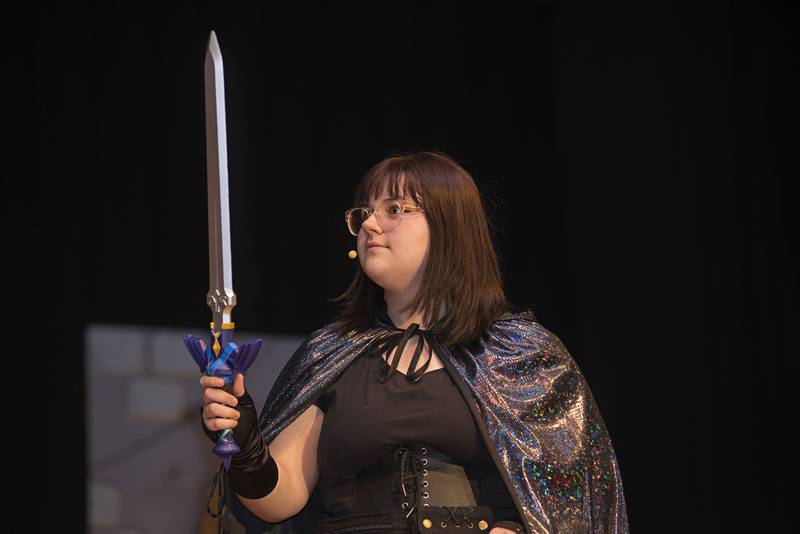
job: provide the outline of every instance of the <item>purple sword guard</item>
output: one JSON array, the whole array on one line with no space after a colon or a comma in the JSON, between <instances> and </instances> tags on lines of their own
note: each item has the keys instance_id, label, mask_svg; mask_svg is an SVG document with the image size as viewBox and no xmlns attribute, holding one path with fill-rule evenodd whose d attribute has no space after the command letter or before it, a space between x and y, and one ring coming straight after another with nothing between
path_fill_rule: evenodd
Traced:
<instances>
[{"instance_id":1,"label":"purple sword guard","mask_svg":"<svg viewBox=\"0 0 800 534\"><path fill-rule=\"evenodd\" d=\"M257 339L238 346L233 340L234 328L224 328L218 335L212 328L210 334L210 341L203 350L200 339L190 334L183 335L183 340L190 354L202 372L209 376L221 377L225 382L221 389L231 394L236 373L242 373L245 377L249 367L254 361L262 345L263 339ZM240 452L240 447L234 442L232 429L225 429L220 431L218 441L212 451L222 459L226 471L228 471L231 463L231 457Z\"/></svg>"}]
</instances>

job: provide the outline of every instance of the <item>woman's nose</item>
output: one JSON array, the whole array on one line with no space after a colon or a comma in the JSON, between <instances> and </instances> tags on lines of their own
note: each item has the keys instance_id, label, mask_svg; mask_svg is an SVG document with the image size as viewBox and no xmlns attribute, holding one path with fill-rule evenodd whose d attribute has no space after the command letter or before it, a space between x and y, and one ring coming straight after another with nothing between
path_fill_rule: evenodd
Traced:
<instances>
[{"instance_id":1,"label":"woman's nose","mask_svg":"<svg viewBox=\"0 0 800 534\"><path fill-rule=\"evenodd\" d=\"M362 222L362 228L368 232L382 233L382 230L377 221L377 215L373 212L367 219Z\"/></svg>"}]
</instances>

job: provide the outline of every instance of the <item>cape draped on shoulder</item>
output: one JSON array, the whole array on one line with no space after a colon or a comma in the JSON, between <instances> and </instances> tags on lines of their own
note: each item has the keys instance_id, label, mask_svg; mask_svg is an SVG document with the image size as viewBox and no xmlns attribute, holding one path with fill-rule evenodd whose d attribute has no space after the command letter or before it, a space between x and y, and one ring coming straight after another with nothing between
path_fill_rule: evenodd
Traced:
<instances>
[{"instance_id":1,"label":"cape draped on shoulder","mask_svg":"<svg viewBox=\"0 0 800 534\"><path fill-rule=\"evenodd\" d=\"M434 341L433 347L469 405L491 454L528 533L628 533L628 521L620 470L604 421L583 375L561 340L534 319L532 312L506 312L497 320L484 337L467 346L443 347ZM371 327L338 335L330 324L312 332L289 359L273 385L259 417L259 425L265 444L269 443L328 388L355 358L370 351L404 331L377 319ZM280 523L266 523L246 509L226 484L225 504L249 533L262 532L298 534L310 532L316 520L310 505L315 495L300 513Z\"/></svg>"}]
</instances>

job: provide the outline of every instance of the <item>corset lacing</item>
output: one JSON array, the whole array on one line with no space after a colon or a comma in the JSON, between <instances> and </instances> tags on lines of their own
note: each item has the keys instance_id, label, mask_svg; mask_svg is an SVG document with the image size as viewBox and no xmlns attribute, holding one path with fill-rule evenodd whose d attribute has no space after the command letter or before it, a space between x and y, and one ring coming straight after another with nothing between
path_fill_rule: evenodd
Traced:
<instances>
[{"instance_id":1,"label":"corset lacing","mask_svg":"<svg viewBox=\"0 0 800 534\"><path fill-rule=\"evenodd\" d=\"M426 491L421 491L422 488L426 488L430 482L423 480L429 473L425 467L429 461L423 455L427 453L427 449L422 447L415 451L410 449L404 445L400 445L395 452L395 463L399 465L399 478L394 479L398 482L404 499L408 499L409 489L414 493L413 503L409 503L408 500L404 500L401 506L402 510L407 510L406 519L418 508L421 498L428 499L430 494ZM423 506L430 506L426 502Z\"/></svg>"},{"instance_id":2,"label":"corset lacing","mask_svg":"<svg viewBox=\"0 0 800 534\"><path fill-rule=\"evenodd\" d=\"M428 452L426 446L415 450L410 449L404 445L400 445L395 452L395 463L399 465L399 477L395 479L395 483L399 482L400 489L404 498L408 499L409 489L413 494L413 502L404 499L401 507L406 513L407 520L413 512L419 508L420 500L430 498L429 492L424 490L430 485L427 479L428 471L426 467L429 461L425 456ZM471 506L441 506L448 514L447 518L440 522L441 527L446 527L451 518L457 528L461 526L460 519L470 528L474 528L474 524L468 514L475 509ZM422 507L429 507L429 503L423 503ZM455 515L460 514L460 518Z\"/></svg>"},{"instance_id":3,"label":"corset lacing","mask_svg":"<svg viewBox=\"0 0 800 534\"><path fill-rule=\"evenodd\" d=\"M473 528L474 524L471 519L467 514L468 510L470 513L475 507L466 507L466 511L463 507L458 506L452 507L445 506L443 507L448 513L448 517L443 521L439 524L443 527L446 527L451 517L454 521L454 525L457 527L461 526L458 520L454 515L454 511L461 514L461 519L465 521L468 528Z\"/></svg>"}]
</instances>

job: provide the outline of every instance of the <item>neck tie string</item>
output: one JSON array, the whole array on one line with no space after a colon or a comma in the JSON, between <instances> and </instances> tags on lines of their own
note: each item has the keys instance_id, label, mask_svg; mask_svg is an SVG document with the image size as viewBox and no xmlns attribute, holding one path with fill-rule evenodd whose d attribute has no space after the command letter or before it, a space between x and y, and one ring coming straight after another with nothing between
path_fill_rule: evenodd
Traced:
<instances>
[{"instance_id":1,"label":"neck tie string","mask_svg":"<svg viewBox=\"0 0 800 534\"><path fill-rule=\"evenodd\" d=\"M413 335L418 335L419 339L404 377L410 382L415 383L421 379L430 363L432 356L432 346L428 337L432 334L428 331L421 329L417 323L413 323L405 330L397 328L392 332L380 343L377 351L377 355L387 354L387 361L391 357L391 363L386 367L383 375L378 380L383 383L393 371L397 371L398 364L408 341ZM426 343L428 348L426 361L418 369L416 368Z\"/></svg>"}]
</instances>

